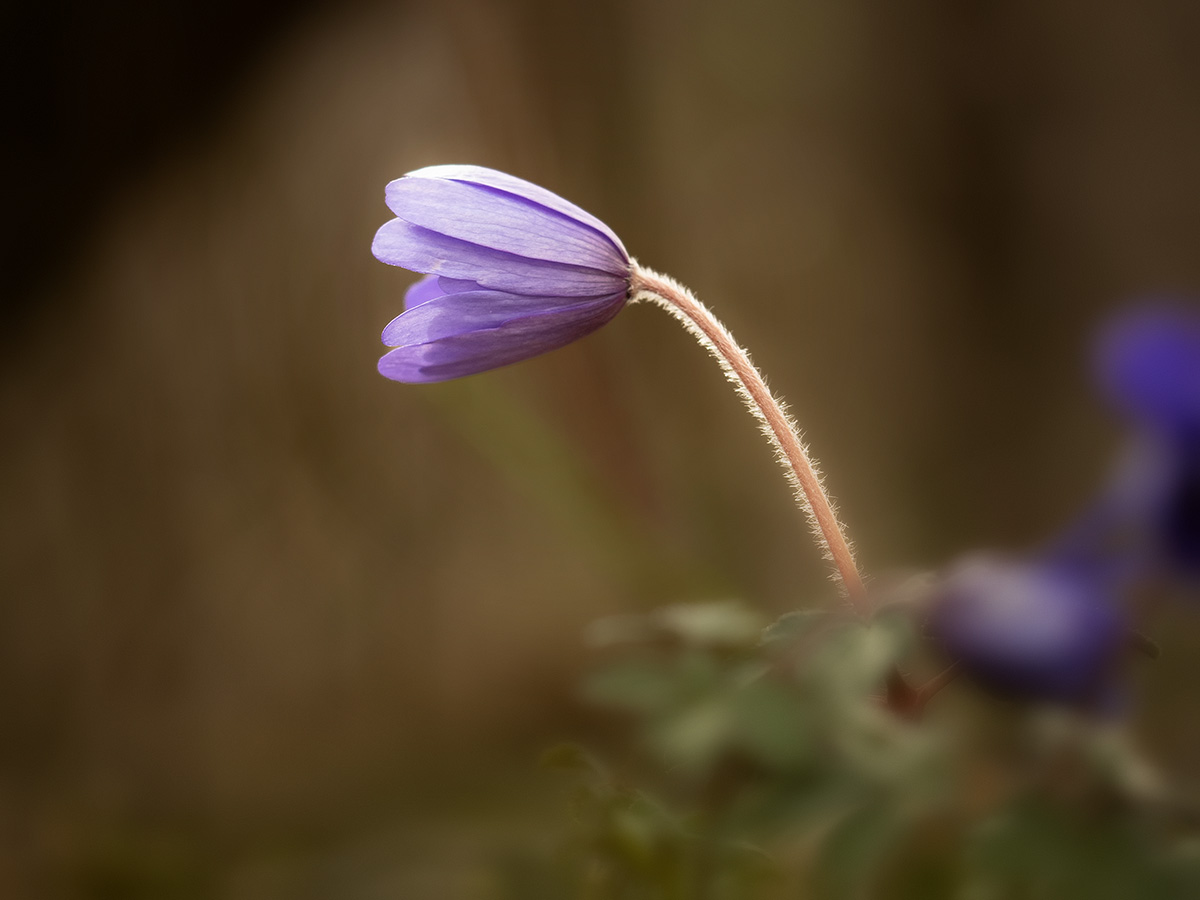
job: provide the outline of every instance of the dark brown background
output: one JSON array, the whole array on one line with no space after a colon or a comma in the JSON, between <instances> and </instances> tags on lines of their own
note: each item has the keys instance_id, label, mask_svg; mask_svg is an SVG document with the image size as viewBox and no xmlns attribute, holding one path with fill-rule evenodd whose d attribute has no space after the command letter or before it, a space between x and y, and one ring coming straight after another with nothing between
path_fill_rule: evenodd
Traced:
<instances>
[{"instance_id":1,"label":"dark brown background","mask_svg":"<svg viewBox=\"0 0 1200 900\"><path fill-rule=\"evenodd\" d=\"M824 571L767 450L708 358L658 311L633 307L587 342L512 369L437 387L396 386L375 374L379 335L412 279L369 256L386 180L428 163L493 165L553 188L606 220L645 264L680 277L724 317L798 413L871 573L935 565L973 546L1027 546L1061 524L1098 484L1119 439L1087 385L1086 336L1107 309L1149 293L1200 293L1200 7L1191 2L977 3L460 0L409 4L183 4L151 16L140 6L31 5L4 13L7 182L0 434L0 895L18 897L488 897L489 866L506 847L547 842L567 820L564 802L532 767L538 748L564 736L610 737L573 699L585 623L598 616L689 598L741 597L770 612L828 599ZM1200 668L1178 651L1153 670L1144 738L1164 760L1183 766L1200 745L1190 692ZM1154 635L1185 652L1197 620L1179 614Z\"/></svg>"}]
</instances>

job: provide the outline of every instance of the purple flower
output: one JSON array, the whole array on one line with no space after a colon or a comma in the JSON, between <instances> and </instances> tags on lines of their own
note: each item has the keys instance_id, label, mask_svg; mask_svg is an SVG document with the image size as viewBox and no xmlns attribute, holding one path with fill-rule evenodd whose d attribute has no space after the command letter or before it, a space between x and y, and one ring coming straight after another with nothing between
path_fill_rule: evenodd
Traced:
<instances>
[{"instance_id":1,"label":"purple flower","mask_svg":"<svg viewBox=\"0 0 1200 900\"><path fill-rule=\"evenodd\" d=\"M386 326L381 339L393 349L379 361L379 371L393 381L430 383L482 372L529 358L563 346L594 331L615 316L626 303L630 292L631 262L620 240L604 223L556 195L526 181L483 167L448 165L419 169L387 185L386 202L396 217L379 228L372 249L378 260L428 275L408 290L403 313Z\"/></svg>"},{"instance_id":2,"label":"purple flower","mask_svg":"<svg viewBox=\"0 0 1200 900\"><path fill-rule=\"evenodd\" d=\"M1109 492L1109 513L1119 527L1134 530L1134 542L1152 562L1193 578L1200 577L1200 310L1165 305L1136 308L1116 316L1102 333L1096 347L1097 379L1104 395L1137 428L1136 453L1130 455Z\"/></svg>"},{"instance_id":3,"label":"purple flower","mask_svg":"<svg viewBox=\"0 0 1200 900\"><path fill-rule=\"evenodd\" d=\"M1135 307L1115 317L1101 333L1096 346L1097 379L1105 396L1118 410L1144 429L1175 438L1200 438L1200 310L1177 305Z\"/></svg>"},{"instance_id":4,"label":"purple flower","mask_svg":"<svg viewBox=\"0 0 1200 900\"><path fill-rule=\"evenodd\" d=\"M1021 699L1084 705L1093 705L1106 700L1113 685L1114 669L1126 640L1125 618L1116 599L1117 585L1104 568L1045 560L1023 561L981 556L965 559L953 567L936 590L927 630L949 658L957 662L961 670L980 685L1000 695Z\"/></svg>"}]
</instances>

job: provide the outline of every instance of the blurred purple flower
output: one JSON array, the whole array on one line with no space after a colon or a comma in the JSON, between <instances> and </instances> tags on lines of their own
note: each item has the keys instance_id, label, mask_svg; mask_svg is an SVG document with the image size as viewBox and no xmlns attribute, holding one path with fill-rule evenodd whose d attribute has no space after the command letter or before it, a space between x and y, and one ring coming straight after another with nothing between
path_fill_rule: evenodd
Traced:
<instances>
[{"instance_id":1,"label":"blurred purple flower","mask_svg":"<svg viewBox=\"0 0 1200 900\"><path fill-rule=\"evenodd\" d=\"M1193 439L1200 437L1200 309L1178 305L1158 305L1132 308L1114 317L1101 332L1096 344L1097 378L1103 393L1116 409L1144 429L1176 438Z\"/></svg>"},{"instance_id":2,"label":"blurred purple flower","mask_svg":"<svg viewBox=\"0 0 1200 900\"><path fill-rule=\"evenodd\" d=\"M1116 316L1102 332L1096 346L1097 381L1108 401L1138 429L1134 451L1120 469L1108 496L1109 514L1121 528L1133 529L1135 545L1147 550L1152 562L1193 578L1200 578L1200 310L1179 305L1138 307Z\"/></svg>"},{"instance_id":3,"label":"blurred purple flower","mask_svg":"<svg viewBox=\"0 0 1200 900\"><path fill-rule=\"evenodd\" d=\"M1007 697L1096 707L1108 700L1114 683L1115 668L1127 636L1125 618L1116 596L1117 582L1104 567L1051 560L1014 560L978 555L955 564L936 590L927 630L948 657L956 662L962 672L983 687Z\"/></svg>"},{"instance_id":4,"label":"blurred purple flower","mask_svg":"<svg viewBox=\"0 0 1200 900\"><path fill-rule=\"evenodd\" d=\"M382 262L427 274L406 295L405 311L384 328L383 343L394 348L380 359L379 372L393 380L414 383L436 382L481 372L546 353L587 335L612 319L628 301L632 263L619 238L601 221L549 191L507 174L477 166L443 165L416 170L387 185L386 202L397 217L383 225L374 237L373 254Z\"/></svg>"}]
</instances>

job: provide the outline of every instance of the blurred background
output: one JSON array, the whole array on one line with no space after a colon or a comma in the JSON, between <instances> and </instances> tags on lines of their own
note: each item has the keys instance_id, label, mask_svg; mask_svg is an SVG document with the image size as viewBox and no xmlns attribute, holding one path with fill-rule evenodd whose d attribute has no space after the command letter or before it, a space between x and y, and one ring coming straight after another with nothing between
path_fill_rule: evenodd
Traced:
<instances>
[{"instance_id":1,"label":"blurred background","mask_svg":"<svg viewBox=\"0 0 1200 900\"><path fill-rule=\"evenodd\" d=\"M766 447L711 361L661 312L635 306L587 341L518 367L439 386L404 387L377 376L378 337L413 277L370 256L387 181L424 164L470 161L538 181L606 220L644 264L679 277L723 317L797 413L871 574L934 567L972 547L1028 547L1067 520L1102 480L1120 438L1087 383L1087 336L1107 311L1144 294L1200 294L1200 6L1181 0L1088 4L741 0L507 0L100 4L63 1L6 6L2 25L6 214L0 222L4 285L0 372L0 896L25 898L487 898L493 866L514 848L550 842L568 819L566 800L535 763L540 749L562 738L619 743L619 726L580 705L573 685L589 663L581 632L593 618L688 599L740 598L770 614L832 600L825 570ZM1178 714L1200 673L1196 619L1178 613L1153 635L1167 645L1141 731L1158 758L1195 777L1200 724Z\"/></svg>"}]
</instances>

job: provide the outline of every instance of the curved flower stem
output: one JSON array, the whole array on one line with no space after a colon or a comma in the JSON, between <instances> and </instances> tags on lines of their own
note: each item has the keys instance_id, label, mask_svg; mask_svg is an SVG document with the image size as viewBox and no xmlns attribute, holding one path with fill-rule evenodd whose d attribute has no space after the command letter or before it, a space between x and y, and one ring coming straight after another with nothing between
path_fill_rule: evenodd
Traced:
<instances>
[{"instance_id":1,"label":"curved flower stem","mask_svg":"<svg viewBox=\"0 0 1200 900\"><path fill-rule=\"evenodd\" d=\"M796 423L784 406L772 393L746 351L738 345L724 325L684 287L673 279L643 268L634 261L631 280L631 302L645 301L657 304L678 319L715 357L772 444L794 490L797 502L808 514L814 533L827 556L835 565L851 608L859 617L866 618L869 612L863 584L849 543L819 474L800 437Z\"/></svg>"}]
</instances>

